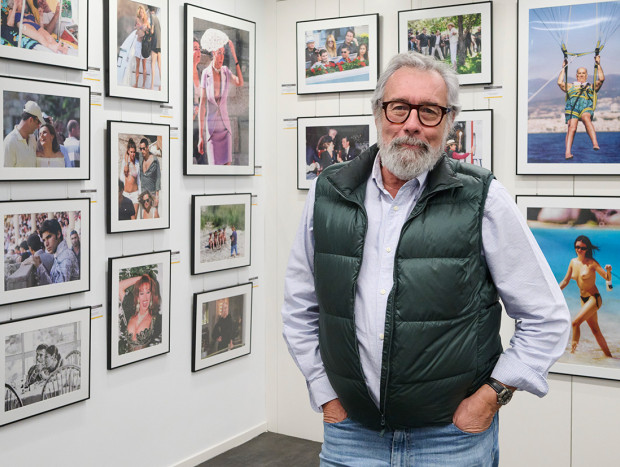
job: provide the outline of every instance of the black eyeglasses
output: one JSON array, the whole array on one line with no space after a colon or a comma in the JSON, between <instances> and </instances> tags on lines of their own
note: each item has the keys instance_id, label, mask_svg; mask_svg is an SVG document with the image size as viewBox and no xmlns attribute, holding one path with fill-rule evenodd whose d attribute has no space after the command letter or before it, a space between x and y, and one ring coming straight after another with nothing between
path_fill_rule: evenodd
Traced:
<instances>
[{"instance_id":1,"label":"black eyeglasses","mask_svg":"<svg viewBox=\"0 0 620 467\"><path fill-rule=\"evenodd\" d=\"M444 115L452 111L452 109L437 105L423 104L410 104L406 102L398 101L382 102L382 106L387 120L392 123L398 124L402 124L408 119L412 109L416 109L419 122L424 126L430 127L434 127L439 125L443 119Z\"/></svg>"},{"instance_id":2,"label":"black eyeglasses","mask_svg":"<svg viewBox=\"0 0 620 467\"><path fill-rule=\"evenodd\" d=\"M584 251L588 250L588 248L583 246L575 246L576 251L577 250Z\"/></svg>"}]
</instances>

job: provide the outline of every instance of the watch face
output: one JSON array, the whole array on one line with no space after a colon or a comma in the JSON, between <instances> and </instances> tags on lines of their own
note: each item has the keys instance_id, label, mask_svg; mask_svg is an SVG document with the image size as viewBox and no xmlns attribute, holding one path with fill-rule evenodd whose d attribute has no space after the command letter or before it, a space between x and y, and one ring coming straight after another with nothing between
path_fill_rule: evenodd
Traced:
<instances>
[{"instance_id":1,"label":"watch face","mask_svg":"<svg viewBox=\"0 0 620 467\"><path fill-rule=\"evenodd\" d=\"M497 399L499 404L501 405L505 405L511 400L512 396L512 392L505 388L499 393L498 394Z\"/></svg>"}]
</instances>

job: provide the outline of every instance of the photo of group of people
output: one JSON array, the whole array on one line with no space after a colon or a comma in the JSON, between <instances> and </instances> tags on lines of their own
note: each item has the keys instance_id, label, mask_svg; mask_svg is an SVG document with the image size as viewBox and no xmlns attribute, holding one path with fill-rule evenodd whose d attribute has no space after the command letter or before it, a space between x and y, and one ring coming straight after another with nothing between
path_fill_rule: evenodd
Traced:
<instances>
[{"instance_id":1,"label":"photo of group of people","mask_svg":"<svg viewBox=\"0 0 620 467\"><path fill-rule=\"evenodd\" d=\"M88 33L86 18L86 1L80 0L3 0L0 8L1 18L0 55L4 57L83 69L86 69L86 41ZM79 40L79 35L83 36L83 41Z\"/></svg>"},{"instance_id":2,"label":"photo of group of people","mask_svg":"<svg viewBox=\"0 0 620 467\"><path fill-rule=\"evenodd\" d=\"M193 93L187 92L186 111L188 140L186 167L186 174L245 174L253 172L254 130L254 24L242 20L188 5L186 9L186 19L190 36L186 40L187 63L192 67L186 71L187 89L192 89Z\"/></svg>"},{"instance_id":3,"label":"photo of group of people","mask_svg":"<svg viewBox=\"0 0 620 467\"><path fill-rule=\"evenodd\" d=\"M81 308L68 311L8 322L0 324L0 360L3 365L3 372L0 376L3 380L5 389L4 410L0 409L0 426L10 423L88 398L90 389L90 308Z\"/></svg>"},{"instance_id":4,"label":"photo of group of people","mask_svg":"<svg viewBox=\"0 0 620 467\"><path fill-rule=\"evenodd\" d=\"M312 181L326 168L333 164L352 160L376 142L376 129L372 116L368 115L363 116L313 117L301 117L297 118L298 140L298 189L308 189Z\"/></svg>"},{"instance_id":5,"label":"photo of group of people","mask_svg":"<svg viewBox=\"0 0 620 467\"><path fill-rule=\"evenodd\" d=\"M574 0L560 6L542 8L535 2L528 0L519 4L520 16L519 65L518 94L518 173L585 174L620 174L620 155L617 150L620 140L620 121L617 116L620 105L620 92L618 86L620 63L615 59L620 53L620 1L584 3Z\"/></svg>"},{"instance_id":6,"label":"photo of group of people","mask_svg":"<svg viewBox=\"0 0 620 467\"><path fill-rule=\"evenodd\" d=\"M170 295L170 251L130 256L109 259L110 291L109 342L108 365L109 369L165 353L169 351Z\"/></svg>"},{"instance_id":7,"label":"photo of group of people","mask_svg":"<svg viewBox=\"0 0 620 467\"><path fill-rule=\"evenodd\" d=\"M328 20L297 22L298 70L298 90L299 94L322 92L372 89L372 85L376 80L377 58L377 27L375 14L366 16L339 18Z\"/></svg>"},{"instance_id":8,"label":"photo of group of people","mask_svg":"<svg viewBox=\"0 0 620 467\"><path fill-rule=\"evenodd\" d=\"M0 303L29 300L54 295L74 289L81 290L88 285L88 236L88 203L83 200L60 200L56 203L48 201L36 202L2 203L0 207L2 211L4 250L2 273L3 284ZM23 209L12 209L11 205L22 205ZM74 208L70 210L58 210L70 205ZM45 211L45 203L50 209Z\"/></svg>"},{"instance_id":9,"label":"photo of group of people","mask_svg":"<svg viewBox=\"0 0 620 467\"><path fill-rule=\"evenodd\" d=\"M108 76L109 86L108 93L112 96L155 101L168 101L168 3L164 0L152 0L147 3L130 0L112 0L107 7L108 31L110 41L108 53L109 67Z\"/></svg>"},{"instance_id":10,"label":"photo of group of people","mask_svg":"<svg viewBox=\"0 0 620 467\"><path fill-rule=\"evenodd\" d=\"M243 284L239 286L213 291L194 294L194 324L192 370L197 371L234 358L250 353L251 305L252 284Z\"/></svg>"},{"instance_id":11,"label":"photo of group of people","mask_svg":"<svg viewBox=\"0 0 620 467\"><path fill-rule=\"evenodd\" d=\"M399 12L399 48L401 52L408 50L431 56L449 65L458 73L460 84L479 84L491 82L491 2L482 2L463 5L404 11Z\"/></svg>"},{"instance_id":12,"label":"photo of group of people","mask_svg":"<svg viewBox=\"0 0 620 467\"><path fill-rule=\"evenodd\" d=\"M13 180L46 179L84 179L89 177L89 105L88 88L84 86L69 86L50 82L32 81L1 77L0 84L3 88L1 95L2 113L2 134L3 142L0 169L0 178Z\"/></svg>"},{"instance_id":13,"label":"photo of group of people","mask_svg":"<svg viewBox=\"0 0 620 467\"><path fill-rule=\"evenodd\" d=\"M128 122L108 121L108 133L111 144L110 151L110 169L112 176L109 181L110 210L108 232L147 230L169 227L169 125L141 124Z\"/></svg>"},{"instance_id":14,"label":"photo of group of people","mask_svg":"<svg viewBox=\"0 0 620 467\"><path fill-rule=\"evenodd\" d=\"M620 353L620 299L615 292L614 284L620 277L617 271L620 260L620 206L616 198L533 197L518 196L517 201L537 242L546 258L565 297L571 314L572 332L564 354L552 369L556 371L587 376L609 377L620 379L620 362L617 357Z\"/></svg>"},{"instance_id":15,"label":"photo of group of people","mask_svg":"<svg viewBox=\"0 0 620 467\"><path fill-rule=\"evenodd\" d=\"M475 110L473 111L463 111L459 113L448 136L446 143L445 152L449 158L462 162L474 164L492 171L492 110Z\"/></svg>"},{"instance_id":16,"label":"photo of group of people","mask_svg":"<svg viewBox=\"0 0 620 467\"><path fill-rule=\"evenodd\" d=\"M250 194L237 194L235 195L194 195L192 199L193 209L193 253L194 263L192 267L194 274L249 265L250 261Z\"/></svg>"}]
</instances>

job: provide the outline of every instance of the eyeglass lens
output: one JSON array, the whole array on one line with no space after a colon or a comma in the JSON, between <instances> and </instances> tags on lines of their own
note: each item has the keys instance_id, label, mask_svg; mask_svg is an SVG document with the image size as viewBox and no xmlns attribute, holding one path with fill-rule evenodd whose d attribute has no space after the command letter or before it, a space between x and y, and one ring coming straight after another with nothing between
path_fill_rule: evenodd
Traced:
<instances>
[{"instance_id":1,"label":"eyeglass lens","mask_svg":"<svg viewBox=\"0 0 620 467\"><path fill-rule=\"evenodd\" d=\"M439 124L443 117L444 113L441 107L433 105L410 104L405 102L389 102L385 108L386 118L393 123L404 123L408 118L412 109L416 109L420 123L429 126L435 126Z\"/></svg>"}]
</instances>

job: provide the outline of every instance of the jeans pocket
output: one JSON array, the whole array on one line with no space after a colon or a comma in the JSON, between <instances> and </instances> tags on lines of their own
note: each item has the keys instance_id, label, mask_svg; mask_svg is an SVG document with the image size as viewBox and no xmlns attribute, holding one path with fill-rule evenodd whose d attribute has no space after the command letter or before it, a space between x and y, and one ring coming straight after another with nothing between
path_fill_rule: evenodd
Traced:
<instances>
[{"instance_id":1,"label":"jeans pocket","mask_svg":"<svg viewBox=\"0 0 620 467\"><path fill-rule=\"evenodd\" d=\"M335 426L344 424L350 419L347 417L341 421L337 422L329 422L323 421L324 425L329 426Z\"/></svg>"},{"instance_id":2,"label":"jeans pocket","mask_svg":"<svg viewBox=\"0 0 620 467\"><path fill-rule=\"evenodd\" d=\"M464 435L473 436L479 436L484 434L487 433L493 424L493 420L490 425L484 430L483 431L474 433L465 431L459 428L453 423L450 424L453 429L457 432Z\"/></svg>"}]
</instances>

